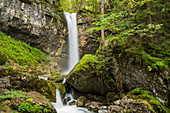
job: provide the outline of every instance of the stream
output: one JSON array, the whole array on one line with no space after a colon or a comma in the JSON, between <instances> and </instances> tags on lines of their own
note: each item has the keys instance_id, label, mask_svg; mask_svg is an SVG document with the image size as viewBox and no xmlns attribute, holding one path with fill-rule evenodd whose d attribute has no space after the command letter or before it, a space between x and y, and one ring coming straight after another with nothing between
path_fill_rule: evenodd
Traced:
<instances>
[{"instance_id":1,"label":"stream","mask_svg":"<svg viewBox=\"0 0 170 113\"><path fill-rule=\"evenodd\" d=\"M60 92L57 88L56 93L56 103L51 102L54 107L57 111L57 113L95 113L87 110L89 109L81 107L77 107L76 105L76 100L73 98L72 94L66 94L65 98L63 99L65 99L69 98L70 100L65 104L67 105L64 105L60 95ZM73 105L70 105L70 103L73 103L71 102L75 102Z\"/></svg>"}]
</instances>

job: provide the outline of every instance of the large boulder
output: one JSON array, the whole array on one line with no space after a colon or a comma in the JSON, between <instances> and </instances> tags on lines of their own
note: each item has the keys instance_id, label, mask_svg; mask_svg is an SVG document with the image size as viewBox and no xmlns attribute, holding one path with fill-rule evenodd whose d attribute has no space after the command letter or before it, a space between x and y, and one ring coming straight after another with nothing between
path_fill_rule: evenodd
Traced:
<instances>
[{"instance_id":1,"label":"large boulder","mask_svg":"<svg viewBox=\"0 0 170 113\"><path fill-rule=\"evenodd\" d=\"M109 79L104 77L104 73L97 70L96 65L98 61L98 58L94 55L86 54L75 67L67 76L66 78L68 83L74 87L74 88L82 93L89 93L101 95L105 95L110 91L116 91L116 88L114 82Z\"/></svg>"},{"instance_id":2,"label":"large boulder","mask_svg":"<svg viewBox=\"0 0 170 113\"><path fill-rule=\"evenodd\" d=\"M54 82L38 78L38 77L33 76L19 73L15 71L9 69L3 68L5 67L0 66L0 91L4 89L9 89L13 88L13 89L29 91L36 91L47 97L49 100L55 102L56 100L56 86Z\"/></svg>"}]
</instances>

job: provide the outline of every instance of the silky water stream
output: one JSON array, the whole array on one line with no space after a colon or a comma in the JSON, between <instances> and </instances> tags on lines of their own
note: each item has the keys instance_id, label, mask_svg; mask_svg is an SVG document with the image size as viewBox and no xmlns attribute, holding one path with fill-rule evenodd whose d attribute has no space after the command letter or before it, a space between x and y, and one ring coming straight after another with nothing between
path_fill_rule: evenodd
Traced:
<instances>
[{"instance_id":1,"label":"silky water stream","mask_svg":"<svg viewBox=\"0 0 170 113\"><path fill-rule=\"evenodd\" d=\"M76 100L74 99L72 94L71 93L67 94L66 95L64 99L63 100L68 100L70 101L66 101L68 102L64 105L62 100L60 94L60 92L57 88L56 93L56 103L52 103L52 104L57 111L57 113L94 113L90 111L89 112L87 108L77 107L76 104ZM69 103L75 103L73 104L69 105L71 104Z\"/></svg>"},{"instance_id":2,"label":"silky water stream","mask_svg":"<svg viewBox=\"0 0 170 113\"><path fill-rule=\"evenodd\" d=\"M74 68L74 66L78 63L79 59L79 48L78 39L77 22L77 13L73 13L71 14L67 12L64 13L67 21L68 31L69 46L68 63L68 69L64 72L62 73L67 74ZM88 111L88 109L80 107L77 107L76 104L77 101L73 98L74 94L72 93L70 93L66 94L65 98L63 100L66 100L65 105L64 105L62 100L60 94L60 92L57 88L56 91L56 103L52 103L52 104L57 111L57 113L94 113L90 111ZM65 83L65 79L64 77L63 83Z\"/></svg>"}]
</instances>

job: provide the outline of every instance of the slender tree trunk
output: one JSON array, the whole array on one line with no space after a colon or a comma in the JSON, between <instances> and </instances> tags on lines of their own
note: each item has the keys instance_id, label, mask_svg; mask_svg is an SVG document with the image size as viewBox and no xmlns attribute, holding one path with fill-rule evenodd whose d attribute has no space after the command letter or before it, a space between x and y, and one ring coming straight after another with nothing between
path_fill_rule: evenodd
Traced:
<instances>
[{"instance_id":1,"label":"slender tree trunk","mask_svg":"<svg viewBox=\"0 0 170 113\"><path fill-rule=\"evenodd\" d=\"M79 10L81 10L82 9L83 1L84 0L80 0L79 5Z\"/></svg>"},{"instance_id":2,"label":"slender tree trunk","mask_svg":"<svg viewBox=\"0 0 170 113\"><path fill-rule=\"evenodd\" d=\"M100 44L102 49L104 45L104 28L102 28L101 33L101 43ZM104 0L101 0L101 13L103 19L104 17Z\"/></svg>"},{"instance_id":3,"label":"slender tree trunk","mask_svg":"<svg viewBox=\"0 0 170 113\"><path fill-rule=\"evenodd\" d=\"M95 8L96 14L98 10L97 7L97 0L95 0Z\"/></svg>"}]
</instances>

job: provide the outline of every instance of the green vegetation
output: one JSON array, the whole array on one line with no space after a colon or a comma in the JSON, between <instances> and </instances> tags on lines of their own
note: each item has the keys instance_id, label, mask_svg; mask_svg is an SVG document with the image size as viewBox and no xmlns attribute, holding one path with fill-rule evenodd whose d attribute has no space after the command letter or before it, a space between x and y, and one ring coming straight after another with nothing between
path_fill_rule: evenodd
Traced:
<instances>
[{"instance_id":1,"label":"green vegetation","mask_svg":"<svg viewBox=\"0 0 170 113\"><path fill-rule=\"evenodd\" d=\"M128 98L139 99L141 99L141 102L147 103L146 104L150 110L154 113L160 112L163 113L169 113L170 111L169 109L165 107L160 103L156 97L149 95L149 92L145 90L144 90L141 88L137 88L133 90L128 94L127 95Z\"/></svg>"},{"instance_id":2,"label":"green vegetation","mask_svg":"<svg viewBox=\"0 0 170 113\"><path fill-rule=\"evenodd\" d=\"M81 10L88 10L92 12L96 12L94 13L99 12L100 12L100 7L101 1L99 0L60 0L60 5L61 3L62 8L64 11L65 12L71 12L69 13L77 12Z\"/></svg>"},{"instance_id":3,"label":"green vegetation","mask_svg":"<svg viewBox=\"0 0 170 113\"><path fill-rule=\"evenodd\" d=\"M169 29L170 27L168 23L169 13L168 1L158 0L157 1L153 0L122 0L124 1L116 0L112 0L114 1L110 1L109 0L110 8L105 10L105 15L103 19L100 14L100 16L95 19L98 20L94 22L95 27L93 27L88 30L86 30L90 32L103 30L101 29L105 27L105 40L109 40L111 42L110 47L111 45L114 52L115 50L120 58L120 59L125 58L132 58L129 60L141 66L145 66L149 71L162 70L167 70L170 62L170 48L169 50L170 40L169 38L170 34Z\"/></svg>"},{"instance_id":4,"label":"green vegetation","mask_svg":"<svg viewBox=\"0 0 170 113\"><path fill-rule=\"evenodd\" d=\"M9 36L5 35L4 33L0 32L0 53L4 54L7 58L9 61L9 59L12 60L21 65L25 65L36 64L44 62L50 61L50 60L43 52L24 43L19 41L17 41L13 39Z\"/></svg>"},{"instance_id":5,"label":"green vegetation","mask_svg":"<svg viewBox=\"0 0 170 113\"><path fill-rule=\"evenodd\" d=\"M4 95L0 95L0 99L9 99L18 97L19 98L25 98L23 99L31 98L27 96L27 93L24 94L20 92L22 91L18 90L11 89L11 90L4 92Z\"/></svg>"},{"instance_id":6,"label":"green vegetation","mask_svg":"<svg viewBox=\"0 0 170 113\"><path fill-rule=\"evenodd\" d=\"M61 75L61 73L59 72L54 72L51 76Z\"/></svg>"},{"instance_id":7,"label":"green vegetation","mask_svg":"<svg viewBox=\"0 0 170 113\"><path fill-rule=\"evenodd\" d=\"M51 109L47 109L42 106L38 105L34 104L36 105L32 105L31 103L24 102L26 103L22 103L18 108L18 112L19 111L23 113L27 112L30 113L51 113L52 112Z\"/></svg>"},{"instance_id":8,"label":"green vegetation","mask_svg":"<svg viewBox=\"0 0 170 113\"><path fill-rule=\"evenodd\" d=\"M36 93L32 93L37 95L35 96L36 95L31 95L26 92L25 92L18 90L11 89L11 90L3 92L3 95L0 95L0 99L3 99L2 103L0 103L0 107L2 107L2 109L5 109L5 107L9 109L18 109L19 112L26 113L24 112L33 113L51 113L53 112L51 108L52 106L51 104L47 104L46 106L39 105L38 102L43 103L45 102L43 101L49 101L47 100L43 97L39 97L40 94ZM6 100L10 101L10 103L5 103ZM41 101L40 98L43 98Z\"/></svg>"}]
</instances>

